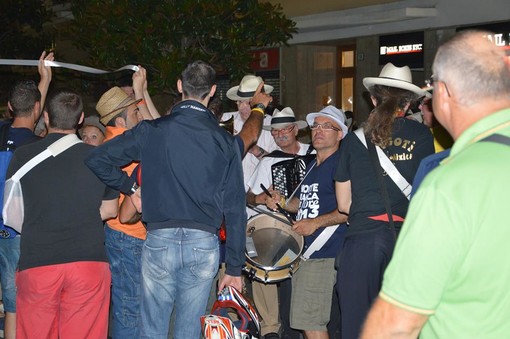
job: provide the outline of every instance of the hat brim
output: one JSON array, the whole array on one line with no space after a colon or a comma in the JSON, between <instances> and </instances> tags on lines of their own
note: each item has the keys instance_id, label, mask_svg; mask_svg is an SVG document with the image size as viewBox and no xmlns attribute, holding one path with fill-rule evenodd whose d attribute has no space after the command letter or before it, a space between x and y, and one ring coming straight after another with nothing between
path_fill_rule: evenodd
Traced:
<instances>
[{"instance_id":1,"label":"hat brim","mask_svg":"<svg viewBox=\"0 0 510 339\"><path fill-rule=\"evenodd\" d=\"M431 97L431 93L411 83L404 81L395 79L387 78L372 77L368 77L363 79L363 84L368 90L375 85L379 85L397 88L404 89L412 92L420 96L420 97L424 96Z\"/></svg>"},{"instance_id":2,"label":"hat brim","mask_svg":"<svg viewBox=\"0 0 510 339\"><path fill-rule=\"evenodd\" d=\"M134 104L137 104L143 100L144 99L139 99L135 100L130 98L130 100L125 104L123 104L119 107L101 117L100 120L101 123L106 126L108 123L113 117L116 114L130 106Z\"/></svg>"},{"instance_id":3,"label":"hat brim","mask_svg":"<svg viewBox=\"0 0 510 339\"><path fill-rule=\"evenodd\" d=\"M251 96L239 96L238 94L239 86L234 86L227 91L226 95L230 100L237 101L243 101L250 100L256 92L251 93L250 92ZM266 94L270 94L273 90L273 86L264 84L264 91Z\"/></svg>"},{"instance_id":4,"label":"hat brim","mask_svg":"<svg viewBox=\"0 0 510 339\"><path fill-rule=\"evenodd\" d=\"M337 123L340 127L343 133L342 138L343 139L346 135L348 133L348 129L346 125L340 120L328 114L326 114L319 112L315 112L317 113L309 113L306 117L307 122L310 127L313 124L316 117L319 116L331 119Z\"/></svg>"},{"instance_id":5,"label":"hat brim","mask_svg":"<svg viewBox=\"0 0 510 339\"><path fill-rule=\"evenodd\" d=\"M305 121L300 120L293 122L281 123L277 123L263 126L262 129L269 131L270 131L273 129L281 129L286 127L292 124L294 124L296 125L298 129L302 129L308 127L308 125Z\"/></svg>"}]
</instances>

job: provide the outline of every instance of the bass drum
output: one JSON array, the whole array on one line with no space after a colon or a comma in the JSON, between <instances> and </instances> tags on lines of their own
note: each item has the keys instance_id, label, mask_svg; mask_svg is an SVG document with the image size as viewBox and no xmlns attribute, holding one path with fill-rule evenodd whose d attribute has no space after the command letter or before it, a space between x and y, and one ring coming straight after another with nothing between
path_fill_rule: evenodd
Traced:
<instances>
[{"instance_id":1,"label":"bass drum","mask_svg":"<svg viewBox=\"0 0 510 339\"><path fill-rule=\"evenodd\" d=\"M280 220L285 220L284 216L276 213L274 217L264 214L259 214L249 219L247 224L246 237L246 245L245 254L247 259L246 264L243 269L248 275L248 279L255 280L265 283L275 283L292 277L293 273L299 268L300 257L302 253L304 245L304 238L293 231L291 225Z\"/></svg>"}]
</instances>

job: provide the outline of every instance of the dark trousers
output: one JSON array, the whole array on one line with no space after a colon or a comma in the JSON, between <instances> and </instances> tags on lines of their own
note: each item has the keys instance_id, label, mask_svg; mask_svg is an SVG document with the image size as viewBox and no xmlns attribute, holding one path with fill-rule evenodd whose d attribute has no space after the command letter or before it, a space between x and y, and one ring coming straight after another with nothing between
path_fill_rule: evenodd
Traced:
<instances>
[{"instance_id":1,"label":"dark trousers","mask_svg":"<svg viewBox=\"0 0 510 339\"><path fill-rule=\"evenodd\" d=\"M382 227L372 232L348 236L346 239L338 261L337 282L337 290L340 302L342 331L342 339L357 339L366 316L372 304L380 290L384 271L391 259L395 243L393 231L386 227Z\"/></svg>"},{"instance_id":2,"label":"dark trousers","mask_svg":"<svg viewBox=\"0 0 510 339\"><path fill-rule=\"evenodd\" d=\"M282 332L281 339L298 339L302 338L301 331L295 330L290 327L290 310L292 287L292 279L287 279L279 283L279 291L280 305L279 313L280 311L281 331Z\"/></svg>"}]
</instances>

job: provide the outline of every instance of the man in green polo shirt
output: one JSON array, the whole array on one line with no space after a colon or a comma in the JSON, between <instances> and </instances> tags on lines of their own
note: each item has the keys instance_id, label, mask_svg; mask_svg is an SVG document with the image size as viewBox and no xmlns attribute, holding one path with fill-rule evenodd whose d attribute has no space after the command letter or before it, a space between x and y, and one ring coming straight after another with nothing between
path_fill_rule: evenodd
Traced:
<instances>
[{"instance_id":1,"label":"man in green polo shirt","mask_svg":"<svg viewBox=\"0 0 510 339\"><path fill-rule=\"evenodd\" d=\"M366 320L362 338L423 338L504 338L510 336L510 222L508 217L510 188L510 144L505 144L510 136L510 65L506 63L504 51L487 39L488 32L467 31L458 34L439 48L433 64L433 109L438 119L455 140L450 156L424 180L412 201L392 259L385 273L382 289ZM489 141L486 137L501 137L502 142Z\"/></svg>"}]
</instances>

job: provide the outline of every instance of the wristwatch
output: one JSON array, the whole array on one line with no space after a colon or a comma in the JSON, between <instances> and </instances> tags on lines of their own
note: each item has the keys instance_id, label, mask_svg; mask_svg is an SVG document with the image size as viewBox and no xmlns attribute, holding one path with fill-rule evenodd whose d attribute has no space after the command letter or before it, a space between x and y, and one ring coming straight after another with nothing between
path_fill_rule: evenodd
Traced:
<instances>
[{"instance_id":1,"label":"wristwatch","mask_svg":"<svg viewBox=\"0 0 510 339\"><path fill-rule=\"evenodd\" d=\"M258 103L250 107L253 109L256 108L262 109L264 111L266 107L265 105L261 103Z\"/></svg>"},{"instance_id":2,"label":"wristwatch","mask_svg":"<svg viewBox=\"0 0 510 339\"><path fill-rule=\"evenodd\" d=\"M135 182L134 181L133 185L127 193L128 196L130 196L136 192L136 191L140 186Z\"/></svg>"}]
</instances>

